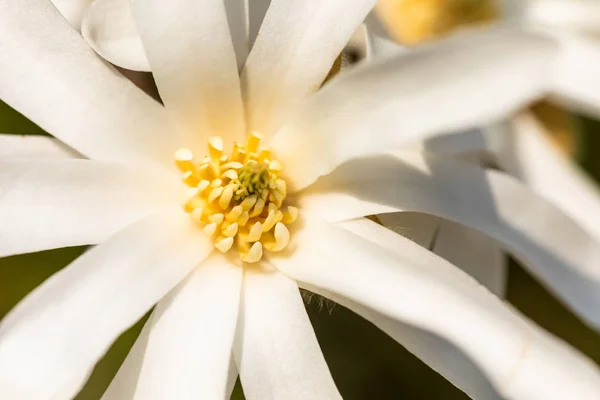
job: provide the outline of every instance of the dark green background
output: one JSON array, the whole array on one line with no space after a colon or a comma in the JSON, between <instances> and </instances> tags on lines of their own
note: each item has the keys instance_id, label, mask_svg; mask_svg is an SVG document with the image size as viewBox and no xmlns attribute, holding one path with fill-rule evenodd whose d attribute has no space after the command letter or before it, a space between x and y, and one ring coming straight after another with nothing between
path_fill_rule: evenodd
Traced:
<instances>
[{"instance_id":1,"label":"dark green background","mask_svg":"<svg viewBox=\"0 0 600 400\"><path fill-rule=\"evenodd\" d=\"M467 397L405 350L371 325L339 305L331 311L314 302L307 305L307 309L322 348L336 382L344 398L348 400L357 399L467 399ZM550 331L566 340L600 364L600 336L582 324L515 263L511 263L508 288L508 300L522 312ZM81 253L84 248L71 248L44 252L0 259L0 317L2 317L26 294ZM142 321L120 337L109 352L97 366L92 377L77 399L82 400L98 400L141 329ZM581 118L583 147L581 153L582 164L595 178L600 178L600 136L593 134L600 130L600 123ZM41 129L0 102L0 133L15 133L20 134L43 133ZM242 398L238 386L234 398Z\"/></svg>"}]
</instances>

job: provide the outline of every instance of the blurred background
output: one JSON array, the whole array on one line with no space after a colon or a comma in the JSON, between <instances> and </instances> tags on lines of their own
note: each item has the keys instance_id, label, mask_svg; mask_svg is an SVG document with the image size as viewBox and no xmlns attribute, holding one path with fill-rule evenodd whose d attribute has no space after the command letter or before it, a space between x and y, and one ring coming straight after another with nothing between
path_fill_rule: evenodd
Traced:
<instances>
[{"instance_id":1,"label":"blurred background","mask_svg":"<svg viewBox=\"0 0 600 400\"><path fill-rule=\"evenodd\" d=\"M317 299L312 299L306 306L324 354L339 389L345 399L468 399L465 395L372 325L341 306L324 305ZM381 0L377 10L382 22L396 41L409 47L444 36L466 25L487 23L500 17L493 1L475 0L393 0ZM600 364L600 336L584 325L531 277L522 267L510 260L507 301L547 330L562 338ZM552 104L543 102L532 106L532 110L543 123L559 148L582 165L596 180L600 180L600 123L568 112ZM65 266L86 249L79 247L44 252L0 259L0 319L24 296L51 275ZM145 318L120 337L96 368L90 380L76 399L80 400L94 400L100 398L140 331ZM46 134L41 129L3 103L0 103L0 132L18 134ZM332 70L332 74L337 72L340 66L354 63L365 55L359 39L357 47L349 48ZM242 399L243 395L238 384L233 399Z\"/></svg>"}]
</instances>

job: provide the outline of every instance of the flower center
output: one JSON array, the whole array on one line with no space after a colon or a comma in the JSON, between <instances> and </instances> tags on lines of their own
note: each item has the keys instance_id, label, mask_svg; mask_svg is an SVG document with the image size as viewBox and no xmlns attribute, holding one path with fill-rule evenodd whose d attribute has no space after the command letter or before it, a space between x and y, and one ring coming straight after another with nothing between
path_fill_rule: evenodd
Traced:
<instances>
[{"instance_id":1,"label":"flower center","mask_svg":"<svg viewBox=\"0 0 600 400\"><path fill-rule=\"evenodd\" d=\"M225 254L235 245L243 262L256 263L262 258L264 250L275 252L282 251L289 243L290 235L286 225L293 223L297 218L298 210L293 206L282 207L287 193L286 182L279 178L283 167L273 158L270 148L260 146L261 137L256 132L249 135L245 146L236 142L230 155L224 154L221 137L211 137L208 141L209 155L199 162L195 161L192 152L187 149L179 149L175 155L175 162L182 174L183 181L189 188L183 206L193 219L214 242L217 249Z\"/></svg>"}]
</instances>

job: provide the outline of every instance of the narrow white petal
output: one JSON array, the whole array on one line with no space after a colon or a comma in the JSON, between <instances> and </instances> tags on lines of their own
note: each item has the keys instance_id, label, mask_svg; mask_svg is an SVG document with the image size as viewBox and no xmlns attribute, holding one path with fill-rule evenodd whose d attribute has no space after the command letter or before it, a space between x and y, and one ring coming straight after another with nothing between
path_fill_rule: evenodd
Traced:
<instances>
[{"instance_id":1,"label":"narrow white petal","mask_svg":"<svg viewBox=\"0 0 600 400\"><path fill-rule=\"evenodd\" d=\"M340 220L387 212L410 211L432 214L469 226L491 236L501 243L590 325L600 329L600 247L591 235L553 205L510 176L496 171L485 171L467 163L407 152L397 158L372 158L348 163L302 197L302 207L332 220ZM318 193L324 186L326 191Z\"/></svg>"},{"instance_id":2,"label":"narrow white petal","mask_svg":"<svg viewBox=\"0 0 600 400\"><path fill-rule=\"evenodd\" d=\"M406 49L399 45L391 38L374 11L372 11L365 20L365 31L367 46L367 56L371 62L372 61L397 54L406 50Z\"/></svg>"},{"instance_id":3,"label":"narrow white petal","mask_svg":"<svg viewBox=\"0 0 600 400\"><path fill-rule=\"evenodd\" d=\"M86 13L82 22L82 35L94 50L106 60L120 67L136 71L150 71L150 66L141 40L137 31L130 7L130 0L95 0Z\"/></svg>"},{"instance_id":4,"label":"narrow white petal","mask_svg":"<svg viewBox=\"0 0 600 400\"><path fill-rule=\"evenodd\" d=\"M129 227L86 253L42 284L13 309L0 325L0 399L70 399L78 392L94 366L115 339L179 282L211 252L213 246L185 213L177 212L150 217Z\"/></svg>"},{"instance_id":5,"label":"narrow white petal","mask_svg":"<svg viewBox=\"0 0 600 400\"><path fill-rule=\"evenodd\" d=\"M504 297L507 281L508 267L503 252L495 240L484 234L468 227L427 214L409 213L396 213L382 214L377 216L384 226L409 238L424 247L429 249L446 260L460 268L498 296ZM356 222L352 223L366 223L360 220ZM357 230L352 231L358 234Z\"/></svg>"},{"instance_id":6,"label":"narrow white petal","mask_svg":"<svg viewBox=\"0 0 600 400\"><path fill-rule=\"evenodd\" d=\"M60 12L71 24L76 30L80 29L82 19L84 14L89 6L93 0L52 0L52 2L55 6Z\"/></svg>"},{"instance_id":7,"label":"narrow white petal","mask_svg":"<svg viewBox=\"0 0 600 400\"><path fill-rule=\"evenodd\" d=\"M159 399L226 399L231 355L237 319L242 279L242 270L239 266L233 265L223 256L215 253L206 260L164 299L160 301L133 348L102 399L106 400Z\"/></svg>"},{"instance_id":8,"label":"narrow white petal","mask_svg":"<svg viewBox=\"0 0 600 400\"><path fill-rule=\"evenodd\" d=\"M520 318L498 299L461 271L409 240L396 234L398 252L386 250L351 233L304 214L300 217L304 227L295 232L293 253L276 255L270 259L280 270L309 288L315 287L342 297L394 319L413 325L439 336L463 351L482 370L493 385L505 398L517 400L574 398L595 400L600 389L600 371L593 363L561 341L551 337Z\"/></svg>"},{"instance_id":9,"label":"narrow white petal","mask_svg":"<svg viewBox=\"0 0 600 400\"><path fill-rule=\"evenodd\" d=\"M302 1L290 0L272 0L242 74L242 81L249 120L250 128L261 132L267 136L272 135L293 109L309 95L317 91L327 75L334 61L374 4L376 0L355 0L351 5L345 0L306 0Z\"/></svg>"},{"instance_id":10,"label":"narrow white petal","mask_svg":"<svg viewBox=\"0 0 600 400\"><path fill-rule=\"evenodd\" d=\"M580 225L585 228L595 237L600 239L600 191L597 184L578 166L572 161L561 153L550 140L540 123L531 114L523 114L511 119L511 125L512 131L503 149L497 155L502 168L517 176L535 191L567 213Z\"/></svg>"},{"instance_id":11,"label":"narrow white petal","mask_svg":"<svg viewBox=\"0 0 600 400\"><path fill-rule=\"evenodd\" d=\"M310 100L297 116L274 137L272 145L280 158L286 161L285 167L291 184L300 189L349 159L424 140L434 135L469 128L501 118L540 95L546 87L550 63L556 50L554 44L542 36L513 29L491 29L477 34L464 34L426 46L387 60L348 72L325 87ZM491 100L488 93L496 93Z\"/></svg>"},{"instance_id":12,"label":"narrow white petal","mask_svg":"<svg viewBox=\"0 0 600 400\"><path fill-rule=\"evenodd\" d=\"M76 158L82 158L77 152L52 137L37 135L24 135L0 134L0 160L19 158L38 159L53 159Z\"/></svg>"},{"instance_id":13,"label":"narrow white petal","mask_svg":"<svg viewBox=\"0 0 600 400\"><path fill-rule=\"evenodd\" d=\"M218 135L230 141L244 137L244 116L239 77L235 53L229 29L223 0L134 0L131 4L135 22L143 42L162 99L175 122L186 138L186 147L204 152L207 138L211 136Z\"/></svg>"},{"instance_id":14,"label":"narrow white petal","mask_svg":"<svg viewBox=\"0 0 600 400\"><path fill-rule=\"evenodd\" d=\"M0 246L0 257L55 248L99 243L133 222L158 211L178 207L179 182L166 178L160 170L153 172L150 168L143 171L135 167L84 160L69 159L61 160L37 160L22 159L0 161Z\"/></svg>"},{"instance_id":15,"label":"narrow white petal","mask_svg":"<svg viewBox=\"0 0 600 400\"><path fill-rule=\"evenodd\" d=\"M248 400L286 399L341 399L322 354L306 311L296 283L276 271L255 271L247 268L244 277L242 300L234 353L245 395Z\"/></svg>"},{"instance_id":16,"label":"narrow white petal","mask_svg":"<svg viewBox=\"0 0 600 400\"><path fill-rule=\"evenodd\" d=\"M171 167L173 152L183 145L178 141L177 133L172 129L162 106L148 96L114 69L102 62L94 52L49 2L44 0L25 0L21 1L5 1L0 4L0 35L2 39L2 50L0 54L0 99L23 114L58 139L88 157L101 160L127 162L162 163Z\"/></svg>"},{"instance_id":17,"label":"narrow white petal","mask_svg":"<svg viewBox=\"0 0 600 400\"><path fill-rule=\"evenodd\" d=\"M600 68L600 47L597 41L588 40L581 37L564 34L560 35L554 34L555 38L559 40L560 46L559 58L555 62L555 70L552 81L551 93L557 100L562 101L582 112L590 114L596 117L600 116L600 77L597 72Z\"/></svg>"}]
</instances>

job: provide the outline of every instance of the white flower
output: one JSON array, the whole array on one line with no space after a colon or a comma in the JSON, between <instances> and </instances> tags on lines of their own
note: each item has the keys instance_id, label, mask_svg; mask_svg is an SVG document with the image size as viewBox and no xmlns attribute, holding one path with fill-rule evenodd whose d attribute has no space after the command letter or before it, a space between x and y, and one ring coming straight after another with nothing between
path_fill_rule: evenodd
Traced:
<instances>
[{"instance_id":1,"label":"white flower","mask_svg":"<svg viewBox=\"0 0 600 400\"><path fill-rule=\"evenodd\" d=\"M494 178L488 180L490 198L497 202L497 213L503 217L510 214L519 228L513 232L498 232L496 225L486 225L455 213L449 213L446 209L435 211L428 205L400 206L406 211L422 212L444 217L461 225L421 215L404 216L399 214L381 216L381 220L388 226L408 232L418 242L433 248L435 252L461 267L500 296L504 296L505 284L508 271L497 242L529 269L531 273L542 281L590 326L596 329L600 326L600 271L596 265L596 243L600 242L600 194L596 186L579 167L554 147L538 121L529 112L523 112L504 122L492 125L482 130L447 136L441 140L424 142L419 146L441 156L462 157L469 153L484 152L492 155L495 162L505 171L519 178L545 199L516 200L516 193L508 199L509 209L499 199ZM539 29L557 39L560 45L550 92L551 99L581 111L599 115L600 100L596 87L599 77L596 67L588 68L600 61L600 48L593 38L582 34L590 34L589 18L599 13L598 4L592 1L541 1L502 2L511 12L505 12L505 17L517 19L530 28ZM384 57L390 52L399 51L372 17L369 21L369 39L371 55ZM555 15L560 11L570 23L561 24L559 19L551 20L548 16ZM491 239L463 226L474 228L488 235ZM515 18L515 9L521 10L520 17ZM575 234L572 228L575 223L579 226ZM558 208L548 209L547 203Z\"/></svg>"},{"instance_id":2,"label":"white flower","mask_svg":"<svg viewBox=\"0 0 600 400\"><path fill-rule=\"evenodd\" d=\"M297 285L325 295L363 315L475 397L494 395L512 399L595 398L600 390L600 372L589 360L525 320L458 269L419 246L367 220L351 219L395 208L401 199L465 216L514 238L528 225L513 212L516 202L532 202L535 196L502 174L488 174L507 213L496 216L471 167L432 158L413 150L394 157L373 155L445 132L495 120L543 93L555 52L553 43L534 34L505 30L453 40L340 76L299 106L318 87L350 35L374 2L360 1L338 18L345 1L272 2L240 77L222 0L133 1L132 13L164 104L164 109L99 59L49 2L1 0L0 5L0 98L41 126L56 138L0 136L0 165L0 256L74 245L98 244L27 296L0 324L0 399L63 399L73 397L113 340L157 303L149 322L104 397L108 399L223 398L230 389L238 370L248 399L339 398L304 309ZM184 185L172 161L191 176L186 151L174 152L184 146L196 154L210 154L209 168L221 171L220 144L208 138L221 135L228 150L236 138L253 149L252 137L246 141L245 131L260 131L282 167L289 195L281 211L289 204L300 206L300 218L290 224L291 241L284 251L278 251L287 234L274 232L275 243L256 264L241 264L239 256L258 261L252 250L227 251L204 234L209 223L226 220L211 208L208 222L181 210L177 200ZM536 199L541 214L527 214L527 218L557 214L551 206ZM458 350L449 358L437 352L449 342ZM565 220L569 235L582 235L580 228ZM276 179L273 190L273 204L284 191ZM433 333L440 341L418 334L414 327ZM550 251L529 244L533 256ZM491 384L485 386L474 371L482 371ZM242 178L235 189L253 189ZM75 149L58 148L59 141Z\"/></svg>"}]
</instances>

